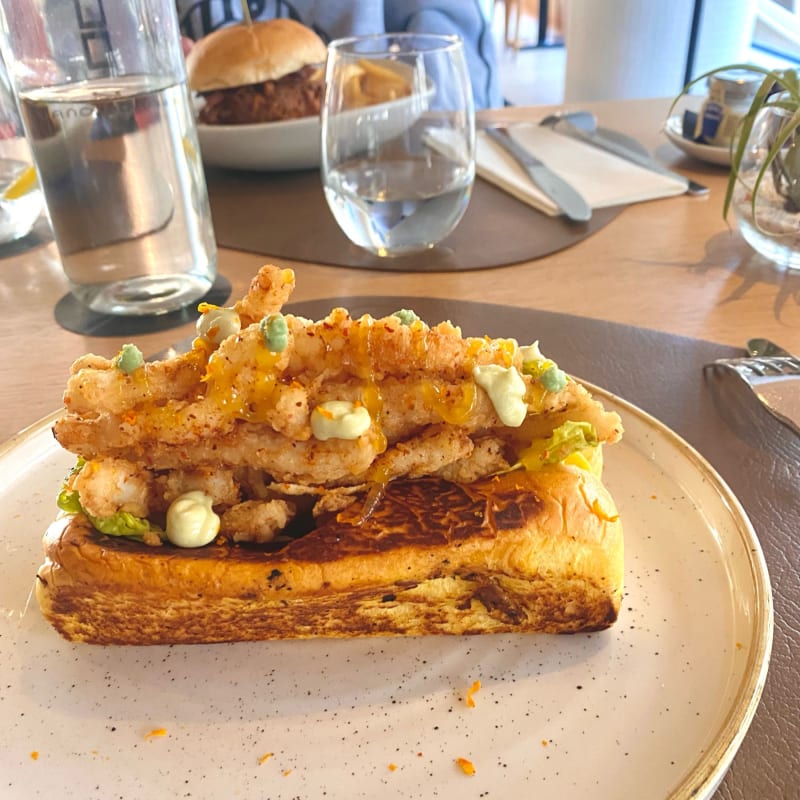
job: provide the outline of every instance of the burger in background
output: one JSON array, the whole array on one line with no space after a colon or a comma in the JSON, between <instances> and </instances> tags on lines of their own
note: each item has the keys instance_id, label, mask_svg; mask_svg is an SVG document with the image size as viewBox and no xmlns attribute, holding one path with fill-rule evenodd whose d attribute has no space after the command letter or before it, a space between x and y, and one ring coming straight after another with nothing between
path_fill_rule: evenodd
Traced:
<instances>
[{"instance_id":1,"label":"burger in background","mask_svg":"<svg viewBox=\"0 0 800 800\"><path fill-rule=\"evenodd\" d=\"M278 18L247 25L236 25L220 29L197 41L187 56L189 87L203 97L204 103L199 113L199 122L211 125L236 125L279 121L319 115L323 91L323 67L326 57L326 45L313 30L291 19Z\"/></svg>"}]
</instances>

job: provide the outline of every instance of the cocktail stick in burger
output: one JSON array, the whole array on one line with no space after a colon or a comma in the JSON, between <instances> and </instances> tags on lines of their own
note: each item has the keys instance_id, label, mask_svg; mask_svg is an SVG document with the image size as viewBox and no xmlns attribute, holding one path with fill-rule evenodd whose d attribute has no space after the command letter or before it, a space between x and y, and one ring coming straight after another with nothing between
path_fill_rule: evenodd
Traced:
<instances>
[{"instance_id":1,"label":"cocktail stick in burger","mask_svg":"<svg viewBox=\"0 0 800 800\"><path fill-rule=\"evenodd\" d=\"M617 510L601 479L603 446L621 438L621 421L541 353L536 343L522 347L513 339L466 338L449 322L430 325L406 309L379 319L336 309L319 322L281 312L294 286L294 273L266 265L255 278L247 295L229 309L202 305L197 338L188 354L146 364L135 347L127 344L113 360L87 355L73 365L55 435L79 459L58 495L62 514L45 535L45 562L38 572L37 593L44 614L66 638L101 643L205 642L295 637L599 630L616 620L622 594L623 540Z\"/></svg>"}]
</instances>

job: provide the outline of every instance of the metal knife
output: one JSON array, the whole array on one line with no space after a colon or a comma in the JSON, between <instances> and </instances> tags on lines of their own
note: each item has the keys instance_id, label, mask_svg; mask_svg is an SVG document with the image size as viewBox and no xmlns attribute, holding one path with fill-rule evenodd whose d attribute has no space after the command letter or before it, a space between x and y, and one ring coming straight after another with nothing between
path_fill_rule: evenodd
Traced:
<instances>
[{"instance_id":1,"label":"metal knife","mask_svg":"<svg viewBox=\"0 0 800 800\"><path fill-rule=\"evenodd\" d=\"M500 127L487 127L484 133L509 153L524 168L531 180L546 196L552 200L568 219L578 222L585 222L591 219L592 212L590 206L577 190L555 173L529 151L512 138L507 129Z\"/></svg>"},{"instance_id":2,"label":"metal knife","mask_svg":"<svg viewBox=\"0 0 800 800\"><path fill-rule=\"evenodd\" d=\"M555 132L585 143L615 155L649 170L680 181L686 186L686 190L693 194L704 194L708 192L707 188L691 181L686 177L663 166L651 156L626 146L618 141L610 138L599 132L590 133L581 129L568 120L562 118L551 126Z\"/></svg>"}]
</instances>

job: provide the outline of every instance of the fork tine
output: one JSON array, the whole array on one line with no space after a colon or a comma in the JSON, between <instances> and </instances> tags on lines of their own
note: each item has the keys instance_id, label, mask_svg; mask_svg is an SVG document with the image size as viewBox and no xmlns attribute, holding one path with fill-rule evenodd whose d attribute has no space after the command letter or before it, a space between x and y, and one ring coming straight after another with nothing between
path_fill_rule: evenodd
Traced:
<instances>
[{"instance_id":1,"label":"fork tine","mask_svg":"<svg viewBox=\"0 0 800 800\"><path fill-rule=\"evenodd\" d=\"M729 368L745 377L754 376L762 377L775 376L793 376L800 375L800 358L791 356L787 357L756 357L725 359L718 359L712 364Z\"/></svg>"}]
</instances>

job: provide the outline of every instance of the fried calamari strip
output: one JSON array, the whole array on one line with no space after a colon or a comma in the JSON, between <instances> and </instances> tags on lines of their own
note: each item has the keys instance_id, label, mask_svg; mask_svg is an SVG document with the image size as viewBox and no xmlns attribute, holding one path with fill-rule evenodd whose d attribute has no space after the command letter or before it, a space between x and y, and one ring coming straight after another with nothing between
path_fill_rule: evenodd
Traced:
<instances>
[{"instance_id":1,"label":"fried calamari strip","mask_svg":"<svg viewBox=\"0 0 800 800\"><path fill-rule=\"evenodd\" d=\"M293 272L266 266L255 277L246 296L233 307L245 327L217 345L199 336L190 353L125 372L108 359L88 355L75 363L64 397L66 412L53 428L57 439L67 449L88 459L119 458L158 470L182 470L187 463L201 469L253 468L269 482L305 483L329 487L369 480L370 472L383 471L388 475L433 473L469 455L475 438L491 437L501 443L491 460L510 458L503 450L525 448L533 438L547 438L563 420L591 422L600 442L615 442L623 430L618 415L604 410L581 385L569 379L563 387L548 391L538 377L523 372L523 352L514 339L462 338L460 329L447 321L431 327L421 321L397 316L351 318L344 309L335 309L324 319L316 321L286 315L284 342L274 350L261 322L278 314L294 288ZM475 380L473 369L484 367L516 372L528 414L518 429L504 424L492 398ZM354 438L316 439L310 426L315 410L332 401L345 402L368 411L369 427ZM438 444L415 453L403 450L405 443L428 432ZM476 473L473 464L463 475Z\"/></svg>"}]
</instances>

